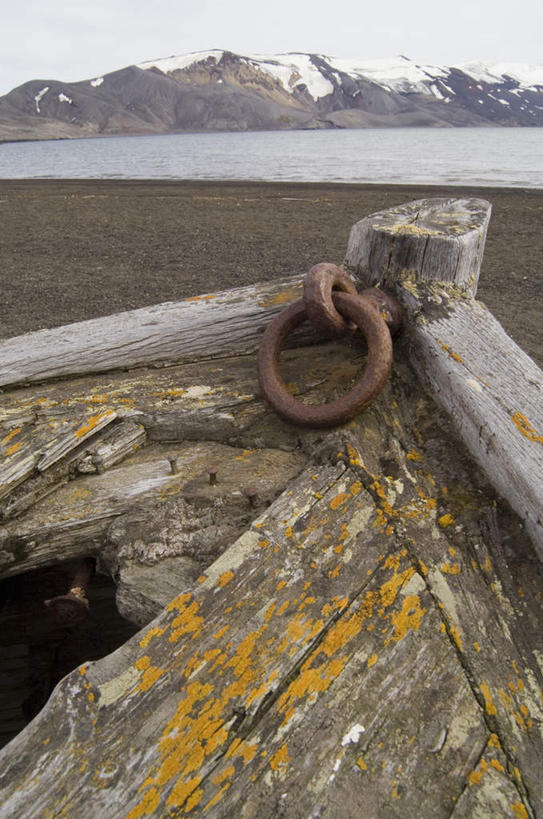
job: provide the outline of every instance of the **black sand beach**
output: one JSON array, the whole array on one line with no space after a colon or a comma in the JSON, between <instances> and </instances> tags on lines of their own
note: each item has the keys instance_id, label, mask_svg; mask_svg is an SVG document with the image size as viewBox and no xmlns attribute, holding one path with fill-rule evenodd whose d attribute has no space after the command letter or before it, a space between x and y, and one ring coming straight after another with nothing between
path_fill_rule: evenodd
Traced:
<instances>
[{"instance_id":1,"label":"black sand beach","mask_svg":"<svg viewBox=\"0 0 543 819\"><path fill-rule=\"evenodd\" d=\"M64 180L0 180L0 280L2 291L0 310L0 338L166 301L303 272L318 261L342 262L351 225L370 213L411 200L434 196L480 196L490 201L493 207L478 295L526 352L543 365L542 292L543 288L543 190L481 188L281 183Z\"/></svg>"}]
</instances>

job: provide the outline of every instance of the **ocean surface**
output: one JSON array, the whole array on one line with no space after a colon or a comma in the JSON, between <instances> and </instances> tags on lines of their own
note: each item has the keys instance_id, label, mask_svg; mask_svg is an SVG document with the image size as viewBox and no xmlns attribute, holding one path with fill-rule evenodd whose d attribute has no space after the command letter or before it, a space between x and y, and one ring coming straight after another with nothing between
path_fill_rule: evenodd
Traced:
<instances>
[{"instance_id":1,"label":"ocean surface","mask_svg":"<svg viewBox=\"0 0 543 819\"><path fill-rule=\"evenodd\" d=\"M401 128L391 129L218 133L102 138L0 144L0 178L46 178L259 180L399 184L406 183L543 188L543 128L473 128L459 129Z\"/></svg>"}]
</instances>

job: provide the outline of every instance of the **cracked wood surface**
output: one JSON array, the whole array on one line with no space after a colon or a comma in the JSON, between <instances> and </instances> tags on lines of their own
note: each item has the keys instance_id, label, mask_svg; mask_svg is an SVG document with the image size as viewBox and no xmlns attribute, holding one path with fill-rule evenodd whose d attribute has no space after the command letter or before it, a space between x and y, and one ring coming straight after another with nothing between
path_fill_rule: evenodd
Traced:
<instances>
[{"instance_id":1,"label":"cracked wood surface","mask_svg":"<svg viewBox=\"0 0 543 819\"><path fill-rule=\"evenodd\" d=\"M411 259L432 279L433 239L440 238L435 259L452 259L448 284L418 284L415 272L402 273L398 287L409 314L408 328L396 347L396 364L385 392L362 416L329 434L296 429L274 417L259 398L253 357L241 355L162 369L109 373L5 391L0 416L4 465L18 476L32 463L32 474L3 497L0 554L5 575L67 555L96 553L102 569L116 578L118 608L145 628L112 655L78 668L61 682L41 714L1 753L0 816L127 816L358 817L543 816L540 762L543 752L541 601L543 596L543 571L521 521L497 495L463 449L448 419L424 394L407 360L416 363L426 343L418 331L442 320L428 367L439 372L460 357L446 336L456 309L480 308L460 291L474 290L489 212L483 205L455 201L450 207L413 204L404 223L381 260L409 259L409 239L425 233L423 254L412 248ZM286 381L309 401L320 401L355 379L362 357L357 347L326 345L284 353ZM78 444L67 446L68 434L102 413L113 413L111 421ZM106 455L112 438L127 442L125 424L140 430L137 453L120 445L122 464ZM24 485L48 477L51 494L27 508ZM56 441L64 456L36 476L44 445ZM218 468L219 484L210 487L206 475L211 460ZM259 488L254 506L243 492L249 483ZM457 383L437 378L443 393ZM491 349L482 356L488 370L493 362ZM373 274L389 282L382 265Z\"/></svg>"},{"instance_id":2,"label":"cracked wood surface","mask_svg":"<svg viewBox=\"0 0 543 819\"><path fill-rule=\"evenodd\" d=\"M490 203L478 199L458 200L437 199L414 202L363 219L352 228L345 262L359 277L362 286L380 285L393 291L411 315L408 332L411 359L421 380L429 387L435 399L454 421L458 434L499 491L526 522L530 535L543 559L543 372L510 338L484 305L474 300L490 212Z\"/></svg>"},{"instance_id":3,"label":"cracked wood surface","mask_svg":"<svg viewBox=\"0 0 543 819\"><path fill-rule=\"evenodd\" d=\"M424 803L425 816L469 815L502 806L504 816L541 815L540 760L542 752L539 655L541 571L517 520L495 497L449 436L446 421L415 386L407 367L397 362L393 380L383 396L362 418L324 437L303 473L145 629L111 656L75 671L61 683L44 711L4 752L5 815L39 816L45 806L54 815L103 815L113 810L122 816L191 815L234 816L360 816L416 816Z\"/></svg>"},{"instance_id":4,"label":"cracked wood surface","mask_svg":"<svg viewBox=\"0 0 543 819\"><path fill-rule=\"evenodd\" d=\"M233 290L191 297L179 302L170 302L51 329L42 330L0 341L0 387L92 372L99 373L117 369L141 366L163 366L167 364L195 361L204 358L220 358L239 353L256 351L261 334L273 316L286 304L301 296L301 277L291 278Z\"/></svg>"}]
</instances>

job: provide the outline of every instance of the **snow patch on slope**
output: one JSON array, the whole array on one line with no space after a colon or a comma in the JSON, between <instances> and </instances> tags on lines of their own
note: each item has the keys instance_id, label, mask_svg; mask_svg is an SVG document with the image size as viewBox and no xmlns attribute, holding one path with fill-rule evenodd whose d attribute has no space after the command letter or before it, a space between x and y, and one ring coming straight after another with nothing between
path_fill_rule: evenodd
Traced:
<instances>
[{"instance_id":1,"label":"snow patch on slope","mask_svg":"<svg viewBox=\"0 0 543 819\"><path fill-rule=\"evenodd\" d=\"M543 67L528 64L516 63L497 63L489 65L485 65L481 63L471 63L457 66L456 67L472 78L479 82L483 82L490 84L502 83L508 77L518 82L521 87L527 88L531 88L538 85L543 87Z\"/></svg>"},{"instance_id":2,"label":"snow patch on slope","mask_svg":"<svg viewBox=\"0 0 543 819\"><path fill-rule=\"evenodd\" d=\"M319 69L313 64L308 54L298 53L289 53L277 55L257 55L246 59L266 73L279 80L285 89L290 92L300 84L305 84L309 93L315 101L332 93L334 89L333 84L323 76Z\"/></svg>"},{"instance_id":3,"label":"snow patch on slope","mask_svg":"<svg viewBox=\"0 0 543 819\"><path fill-rule=\"evenodd\" d=\"M40 113L40 103L45 94L49 91L49 86L46 86L41 90L34 96L35 104L37 113Z\"/></svg>"},{"instance_id":4,"label":"snow patch on slope","mask_svg":"<svg viewBox=\"0 0 543 819\"><path fill-rule=\"evenodd\" d=\"M144 62L137 65L138 68L145 70L156 68L165 73L169 73L180 70L183 70L197 63L202 62L212 57L218 62L223 57L224 50L215 50L196 52L183 55L172 56L155 60Z\"/></svg>"},{"instance_id":5,"label":"snow patch on slope","mask_svg":"<svg viewBox=\"0 0 543 819\"><path fill-rule=\"evenodd\" d=\"M403 93L433 93L441 98L441 94L435 92L433 84L438 79L444 79L449 75L445 69L431 65L419 65L405 57L399 56L391 59L375 59L355 62L351 60L331 58L327 61L335 70L347 74L354 79L368 80L388 90Z\"/></svg>"}]
</instances>

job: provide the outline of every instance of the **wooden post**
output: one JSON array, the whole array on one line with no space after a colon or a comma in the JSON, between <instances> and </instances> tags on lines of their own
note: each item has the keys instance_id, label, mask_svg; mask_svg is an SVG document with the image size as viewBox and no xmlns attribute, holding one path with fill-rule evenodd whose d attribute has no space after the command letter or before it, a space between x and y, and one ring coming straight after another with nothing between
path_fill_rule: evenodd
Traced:
<instances>
[{"instance_id":1,"label":"wooden post","mask_svg":"<svg viewBox=\"0 0 543 819\"><path fill-rule=\"evenodd\" d=\"M483 304L472 299L476 291L490 211L489 203L479 199L426 199L372 215L358 222L351 230L346 256L346 266L357 275L362 286L380 285L393 291L406 307L409 317L407 340L410 359L422 381L429 387L435 399L450 415L459 435L499 492L523 519L542 559L543 551L543 372L512 340Z\"/></svg>"}]
</instances>

